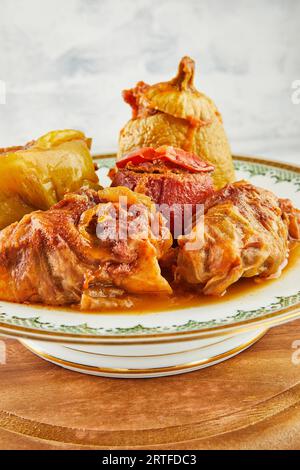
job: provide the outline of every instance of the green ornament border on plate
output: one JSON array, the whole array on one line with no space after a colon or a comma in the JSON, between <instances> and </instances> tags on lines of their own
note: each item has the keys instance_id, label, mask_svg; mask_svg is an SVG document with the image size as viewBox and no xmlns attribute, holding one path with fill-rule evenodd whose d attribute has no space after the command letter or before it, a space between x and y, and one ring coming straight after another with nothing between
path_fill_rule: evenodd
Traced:
<instances>
[{"instance_id":1,"label":"green ornament border on plate","mask_svg":"<svg viewBox=\"0 0 300 470\"><path fill-rule=\"evenodd\" d=\"M267 175L275 181L275 183L281 183L286 182L291 183L296 186L298 193L300 190L300 176L291 171L284 168L270 168L268 165L251 163L237 160L235 163L235 169L238 171L243 171L248 173L250 177L261 176L267 176Z\"/></svg>"},{"instance_id":2,"label":"green ornament border on plate","mask_svg":"<svg viewBox=\"0 0 300 470\"><path fill-rule=\"evenodd\" d=\"M56 325L49 322L42 322L39 316L27 318L21 317L10 317L4 312L0 312L0 322L4 321L8 325L28 328L56 333L62 333L99 336L104 334L108 336L110 335L117 336L140 335L147 334L172 333L191 332L214 327L220 327L228 324L233 325L244 321L248 321L252 319L259 319L263 316L278 312L282 309L292 306L300 302L300 291L294 295L276 297L276 301L267 306L252 310L238 310L233 316L231 315L220 321L213 320L202 322L201 321L189 320L185 323L180 325L173 325L169 327L146 327L140 324L127 328L92 328L86 323L75 325Z\"/></svg>"},{"instance_id":3,"label":"green ornament border on plate","mask_svg":"<svg viewBox=\"0 0 300 470\"><path fill-rule=\"evenodd\" d=\"M194 320L189 320L183 324L164 327L159 326L153 327L146 327L139 323L133 327L123 328L96 328L90 327L87 323L83 323L76 325L58 325L53 323L41 321L40 316L31 317L25 318L26 317L9 316L4 310L4 306L0 304L0 328L16 327L38 332L56 333L61 334L95 337L121 337L158 335L165 336L170 334L207 331L224 327L230 325L235 326L252 321L265 319L277 313L292 309L294 313L300 311L300 290L296 293L288 296L278 296L269 305L252 310L238 310L233 314L221 320L198 321ZM286 182L294 184L297 192L300 191L300 167L272 161L267 161L252 157L235 156L235 169L248 173L250 177L261 176L268 176L273 179L278 183ZM101 161L101 168L112 168L115 163L115 154L94 156L95 161Z\"/></svg>"}]
</instances>

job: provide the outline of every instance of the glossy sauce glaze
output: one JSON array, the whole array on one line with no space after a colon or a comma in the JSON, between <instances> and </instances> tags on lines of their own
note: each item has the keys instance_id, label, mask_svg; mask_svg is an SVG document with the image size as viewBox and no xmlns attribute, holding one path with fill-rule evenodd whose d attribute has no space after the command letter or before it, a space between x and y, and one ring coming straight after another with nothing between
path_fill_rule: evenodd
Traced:
<instances>
[{"instance_id":1,"label":"glossy sauce glaze","mask_svg":"<svg viewBox=\"0 0 300 470\"><path fill-rule=\"evenodd\" d=\"M89 311L89 313L102 314L118 314L122 313L127 314L140 314L151 313L161 311L168 311L193 307L218 304L223 304L247 295L251 293L252 295L270 285L279 281L279 279L267 280L259 282L253 278L242 278L228 289L227 293L222 297L214 297L201 294L200 289L194 286L171 283L173 290L173 294L164 296L153 293L145 295L129 295L125 298L132 300L132 307L113 309L102 309ZM292 246L288 265L283 272L280 279L287 275L290 270L296 267L298 263L300 267L300 244L298 243ZM73 312L80 311L78 306L67 309ZM168 278L168 273L163 274Z\"/></svg>"},{"instance_id":2,"label":"glossy sauce glaze","mask_svg":"<svg viewBox=\"0 0 300 470\"><path fill-rule=\"evenodd\" d=\"M295 243L291 245L289 262L279 279L257 281L257 278L242 278L228 289L226 294L221 297L206 296L201 293L200 289L195 286L190 285L178 284L170 281L170 273L162 272L169 281L173 289L173 295L165 295L152 293L143 295L126 295L126 299L130 301L133 306L127 307L102 308L90 310L81 310L79 305L73 305L69 307L61 306L56 307L38 304L29 304L38 309L57 310L57 309L72 313L107 314L124 314L128 315L132 314L136 315L149 314L164 311L171 311L201 306L223 304L246 296L250 294L252 295L264 289L268 286L279 282L293 269L300 268L300 243Z\"/></svg>"}]
</instances>

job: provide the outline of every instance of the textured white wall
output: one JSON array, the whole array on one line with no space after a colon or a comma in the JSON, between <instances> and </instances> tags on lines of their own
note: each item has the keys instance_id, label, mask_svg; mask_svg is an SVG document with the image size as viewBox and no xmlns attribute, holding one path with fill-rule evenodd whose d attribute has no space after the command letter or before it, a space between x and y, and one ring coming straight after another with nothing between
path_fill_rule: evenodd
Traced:
<instances>
[{"instance_id":1,"label":"textured white wall","mask_svg":"<svg viewBox=\"0 0 300 470\"><path fill-rule=\"evenodd\" d=\"M190 54L197 61L197 85L215 100L222 113L234 150L255 151L262 154L285 148L286 140L300 150L300 105L291 104L292 81L300 78L300 0L33 0L0 0L0 80L5 82L7 91L6 104L0 104L0 146L22 143L51 129L70 127L81 128L93 137L96 151L116 148L118 130L130 116L129 107L122 102L120 94L122 89L131 86L141 79L150 83L170 78L175 73L180 56Z\"/></svg>"}]
</instances>

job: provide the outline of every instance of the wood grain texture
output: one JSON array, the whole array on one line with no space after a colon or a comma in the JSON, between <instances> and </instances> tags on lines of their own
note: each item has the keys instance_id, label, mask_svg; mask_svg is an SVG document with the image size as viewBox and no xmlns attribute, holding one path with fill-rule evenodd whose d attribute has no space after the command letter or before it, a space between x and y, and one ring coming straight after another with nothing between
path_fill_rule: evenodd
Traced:
<instances>
[{"instance_id":1,"label":"wood grain texture","mask_svg":"<svg viewBox=\"0 0 300 470\"><path fill-rule=\"evenodd\" d=\"M213 367L184 375L154 379L115 379L87 376L65 370L39 359L14 340L5 340L7 355L6 364L0 365L0 449L93 449L97 448L188 449L300 449L300 353L298 366L292 363L293 343L298 340L300 345L300 321L273 329L255 346L235 358Z\"/></svg>"}]
</instances>

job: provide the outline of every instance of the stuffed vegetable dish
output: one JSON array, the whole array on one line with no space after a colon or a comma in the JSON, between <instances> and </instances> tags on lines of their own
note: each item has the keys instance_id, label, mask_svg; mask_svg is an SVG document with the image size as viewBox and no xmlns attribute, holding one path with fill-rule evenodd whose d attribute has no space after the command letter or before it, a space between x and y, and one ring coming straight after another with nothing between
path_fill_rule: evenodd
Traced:
<instances>
[{"instance_id":1,"label":"stuffed vegetable dish","mask_svg":"<svg viewBox=\"0 0 300 470\"><path fill-rule=\"evenodd\" d=\"M92 188L98 181L90 151L91 140L86 138L82 132L71 130L64 130L51 132L24 146L0 149L0 199L1 203L0 222L0 229L22 218L22 216L37 209L46 210L63 198L64 194L78 189L86 185Z\"/></svg>"},{"instance_id":2,"label":"stuffed vegetable dish","mask_svg":"<svg viewBox=\"0 0 300 470\"><path fill-rule=\"evenodd\" d=\"M194 86L195 64L188 56L180 61L177 75L171 80L151 85L139 81L134 88L123 91L123 99L131 106L132 116L120 132L117 158L109 172L110 186L104 184L91 155L91 140L80 131L72 130L53 131L23 146L0 149L0 198L2 209L0 216L0 300L12 302L66 307L83 311L115 312L126 311L152 311L213 302L221 302L247 283L247 289L253 289L280 278L300 244L300 212L289 199L244 180L237 179L229 144L220 113L212 100Z\"/></svg>"}]
</instances>

